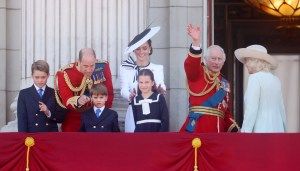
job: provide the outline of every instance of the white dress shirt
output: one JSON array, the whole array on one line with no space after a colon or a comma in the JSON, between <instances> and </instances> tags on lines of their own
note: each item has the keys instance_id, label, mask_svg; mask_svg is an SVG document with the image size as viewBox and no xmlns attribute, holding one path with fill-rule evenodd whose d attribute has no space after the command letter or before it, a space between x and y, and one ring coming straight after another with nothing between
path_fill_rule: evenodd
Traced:
<instances>
[{"instance_id":1,"label":"white dress shirt","mask_svg":"<svg viewBox=\"0 0 300 171\"><path fill-rule=\"evenodd\" d=\"M134 89L137 91L137 83L138 83L135 77L136 77L137 73L137 70L132 68L120 67L120 78L121 92L121 96L129 101L130 92ZM145 69L149 69L153 72L154 76L154 79L157 87L158 86L160 85L165 91L166 89L166 87L164 81L164 76L163 65L154 64L150 62L148 66L144 67L141 67L140 70Z\"/></svg>"},{"instance_id":2,"label":"white dress shirt","mask_svg":"<svg viewBox=\"0 0 300 171\"><path fill-rule=\"evenodd\" d=\"M46 85L44 85L44 86L40 88L34 84L34 86L37 92L39 92L39 89L43 89L43 95L45 92Z\"/></svg>"},{"instance_id":3,"label":"white dress shirt","mask_svg":"<svg viewBox=\"0 0 300 171\"><path fill-rule=\"evenodd\" d=\"M99 118L103 112L103 111L105 107L106 106L100 107L102 108L98 108L95 106L93 107L95 114L96 112L97 111L95 110L100 109L101 112L99 114Z\"/></svg>"}]
</instances>

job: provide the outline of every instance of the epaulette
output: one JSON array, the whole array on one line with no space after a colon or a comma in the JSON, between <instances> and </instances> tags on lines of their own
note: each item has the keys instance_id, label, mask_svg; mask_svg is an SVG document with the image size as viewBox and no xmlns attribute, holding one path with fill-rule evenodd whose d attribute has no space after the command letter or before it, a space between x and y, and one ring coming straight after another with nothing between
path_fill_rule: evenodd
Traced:
<instances>
[{"instance_id":1,"label":"epaulette","mask_svg":"<svg viewBox=\"0 0 300 171\"><path fill-rule=\"evenodd\" d=\"M108 63L108 61L103 59L98 59L96 63Z\"/></svg>"},{"instance_id":2,"label":"epaulette","mask_svg":"<svg viewBox=\"0 0 300 171\"><path fill-rule=\"evenodd\" d=\"M68 69L73 68L75 64L74 63L70 63L72 64L69 64L61 68L60 71L64 71Z\"/></svg>"}]
</instances>

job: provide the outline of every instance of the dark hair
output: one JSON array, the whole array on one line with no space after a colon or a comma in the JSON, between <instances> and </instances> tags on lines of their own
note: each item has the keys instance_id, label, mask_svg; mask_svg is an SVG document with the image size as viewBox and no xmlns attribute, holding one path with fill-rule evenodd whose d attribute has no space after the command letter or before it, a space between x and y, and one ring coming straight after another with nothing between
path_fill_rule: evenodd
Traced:
<instances>
[{"instance_id":1,"label":"dark hair","mask_svg":"<svg viewBox=\"0 0 300 171\"><path fill-rule=\"evenodd\" d=\"M149 55L153 55L151 54L153 53L152 42L150 38L147 42L150 48L150 52Z\"/></svg>"},{"instance_id":2,"label":"dark hair","mask_svg":"<svg viewBox=\"0 0 300 171\"><path fill-rule=\"evenodd\" d=\"M152 82L153 80L154 84L154 86L153 84L152 89L153 92L157 92L156 84L155 83L154 76L153 72L149 69L143 69L139 71L138 76L138 80L140 76L149 76ZM141 94L141 92L138 86L138 94Z\"/></svg>"},{"instance_id":3,"label":"dark hair","mask_svg":"<svg viewBox=\"0 0 300 171\"><path fill-rule=\"evenodd\" d=\"M96 59L96 56L95 51L91 48L84 48L80 50L79 53L79 61L82 61L82 58L86 55L90 55L95 57Z\"/></svg>"},{"instance_id":4,"label":"dark hair","mask_svg":"<svg viewBox=\"0 0 300 171\"><path fill-rule=\"evenodd\" d=\"M36 70L41 71L47 73L49 76L49 66L47 62L43 60L38 60L36 61L32 64L31 69L32 75Z\"/></svg>"},{"instance_id":5,"label":"dark hair","mask_svg":"<svg viewBox=\"0 0 300 171\"><path fill-rule=\"evenodd\" d=\"M107 96L108 94L107 88L104 84L100 83L98 84L93 84L90 90L89 89L90 95L90 96L95 95L102 95Z\"/></svg>"}]
</instances>

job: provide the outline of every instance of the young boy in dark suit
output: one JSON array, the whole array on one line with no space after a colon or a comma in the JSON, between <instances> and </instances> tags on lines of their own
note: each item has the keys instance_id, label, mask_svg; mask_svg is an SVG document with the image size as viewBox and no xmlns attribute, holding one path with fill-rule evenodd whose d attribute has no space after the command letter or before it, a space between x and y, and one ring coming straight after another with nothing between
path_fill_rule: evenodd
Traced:
<instances>
[{"instance_id":1,"label":"young boy in dark suit","mask_svg":"<svg viewBox=\"0 0 300 171\"><path fill-rule=\"evenodd\" d=\"M108 92L106 87L102 84L95 84L91 87L90 92L91 99L93 106L93 107L86 111L82 113L81 124L81 131L86 132L120 132L119 126L118 123L118 113L108 108L105 108L105 102L107 101L108 97Z\"/></svg>"},{"instance_id":2,"label":"young boy in dark suit","mask_svg":"<svg viewBox=\"0 0 300 171\"><path fill-rule=\"evenodd\" d=\"M63 119L63 109L58 106L55 99L55 94L54 90L46 85L49 77L49 66L47 62L43 60L38 60L32 64L31 70L32 74L33 83L34 83L31 87L27 88L21 90L19 94L17 108L18 128L18 132L57 132L58 130L57 122L61 122Z\"/></svg>"}]
</instances>

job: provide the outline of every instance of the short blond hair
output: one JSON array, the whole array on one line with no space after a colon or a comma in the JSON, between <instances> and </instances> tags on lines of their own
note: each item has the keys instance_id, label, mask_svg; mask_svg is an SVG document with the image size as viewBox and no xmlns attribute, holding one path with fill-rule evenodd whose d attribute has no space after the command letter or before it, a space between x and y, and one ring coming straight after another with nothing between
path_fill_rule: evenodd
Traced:
<instances>
[{"instance_id":1,"label":"short blond hair","mask_svg":"<svg viewBox=\"0 0 300 171\"><path fill-rule=\"evenodd\" d=\"M245 64L249 62L250 62L250 65L254 67L253 68L255 71L256 72L263 70L264 71L270 71L271 69L271 64L263 60L255 58L247 57L246 58L246 62Z\"/></svg>"}]
</instances>

